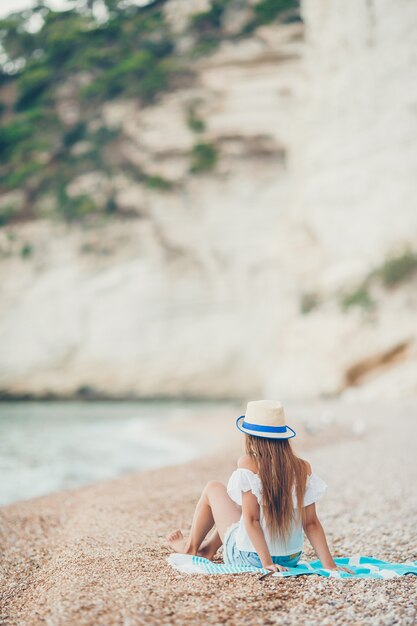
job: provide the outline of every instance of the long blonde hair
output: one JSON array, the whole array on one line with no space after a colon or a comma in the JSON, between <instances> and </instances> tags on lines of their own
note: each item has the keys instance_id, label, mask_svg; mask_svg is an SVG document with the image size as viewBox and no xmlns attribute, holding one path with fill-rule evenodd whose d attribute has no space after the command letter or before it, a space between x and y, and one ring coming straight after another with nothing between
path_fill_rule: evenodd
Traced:
<instances>
[{"instance_id":1,"label":"long blonde hair","mask_svg":"<svg viewBox=\"0 0 417 626\"><path fill-rule=\"evenodd\" d=\"M292 495L294 485L297 499L297 514L299 521L302 517L303 503L308 471L307 463L301 459L293 452L290 441L286 439L271 439L251 436L246 434L245 439L246 453L253 458L258 468L258 473L262 483L262 508L267 527L271 536L277 535L285 540L288 535L294 516L294 509Z\"/></svg>"}]
</instances>

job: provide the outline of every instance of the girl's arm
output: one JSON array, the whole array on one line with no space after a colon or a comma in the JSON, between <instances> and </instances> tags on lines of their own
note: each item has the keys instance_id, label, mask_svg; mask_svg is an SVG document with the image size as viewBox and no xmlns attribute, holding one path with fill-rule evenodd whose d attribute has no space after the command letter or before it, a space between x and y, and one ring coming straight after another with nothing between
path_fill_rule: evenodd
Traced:
<instances>
[{"instance_id":1,"label":"girl's arm","mask_svg":"<svg viewBox=\"0 0 417 626\"><path fill-rule=\"evenodd\" d=\"M333 559L328 546L324 530L317 515L315 504L313 503L303 508L303 525L304 531L315 551L324 569L336 569L346 571L353 574L354 572L348 568L336 565Z\"/></svg>"},{"instance_id":2,"label":"girl's arm","mask_svg":"<svg viewBox=\"0 0 417 626\"><path fill-rule=\"evenodd\" d=\"M242 513L245 526L248 535L261 561L263 568L278 571L285 571L289 569L273 563L264 535L260 522L260 508L256 496L251 492L250 491L242 493Z\"/></svg>"}]
</instances>

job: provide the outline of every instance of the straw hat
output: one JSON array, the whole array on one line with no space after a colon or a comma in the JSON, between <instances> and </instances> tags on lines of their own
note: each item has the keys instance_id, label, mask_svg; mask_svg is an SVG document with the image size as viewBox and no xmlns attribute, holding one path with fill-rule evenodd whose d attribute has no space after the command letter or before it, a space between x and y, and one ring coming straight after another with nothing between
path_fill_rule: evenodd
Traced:
<instances>
[{"instance_id":1,"label":"straw hat","mask_svg":"<svg viewBox=\"0 0 417 626\"><path fill-rule=\"evenodd\" d=\"M286 439L294 437L296 435L295 431L286 425L286 420L283 405L278 401L258 400L260 401L250 401L247 405L246 414L237 418L236 423L237 428L244 433L254 436L275 439Z\"/></svg>"}]
</instances>

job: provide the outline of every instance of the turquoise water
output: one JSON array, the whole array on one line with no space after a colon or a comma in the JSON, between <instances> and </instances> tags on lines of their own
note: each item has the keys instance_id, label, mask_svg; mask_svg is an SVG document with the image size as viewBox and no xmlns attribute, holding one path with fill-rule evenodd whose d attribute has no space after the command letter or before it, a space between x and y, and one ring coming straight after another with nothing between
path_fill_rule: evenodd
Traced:
<instances>
[{"instance_id":1,"label":"turquoise water","mask_svg":"<svg viewBox=\"0 0 417 626\"><path fill-rule=\"evenodd\" d=\"M82 485L93 481L112 478L131 471L146 469L187 461L208 450L213 443L210 439L198 437L194 422L219 409L216 405L201 403L151 402L96 402L92 403L72 402L19 402L15 403L0 403L0 505ZM186 428L192 419L194 428Z\"/></svg>"}]
</instances>

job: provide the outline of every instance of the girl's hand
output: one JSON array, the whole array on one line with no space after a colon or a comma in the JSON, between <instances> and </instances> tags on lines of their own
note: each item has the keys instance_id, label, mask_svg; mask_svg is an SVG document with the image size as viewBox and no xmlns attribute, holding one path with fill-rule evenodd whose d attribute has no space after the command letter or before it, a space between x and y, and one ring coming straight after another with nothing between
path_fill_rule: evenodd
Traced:
<instances>
[{"instance_id":1,"label":"girl's hand","mask_svg":"<svg viewBox=\"0 0 417 626\"><path fill-rule=\"evenodd\" d=\"M354 571L347 567L341 566L336 565L333 566L325 569L335 570L342 571L348 572L347 573L355 575L355 573Z\"/></svg>"},{"instance_id":2,"label":"girl's hand","mask_svg":"<svg viewBox=\"0 0 417 626\"><path fill-rule=\"evenodd\" d=\"M272 572L272 573L279 572L288 571L288 568L277 564L272 563L272 564L265 566L264 569L266 569Z\"/></svg>"},{"instance_id":3,"label":"girl's hand","mask_svg":"<svg viewBox=\"0 0 417 626\"><path fill-rule=\"evenodd\" d=\"M263 580L267 577L275 573L275 572L279 572L288 571L288 568L285 567L280 565L271 563L263 568L268 570L268 573L264 574L259 577L259 580Z\"/></svg>"}]
</instances>

